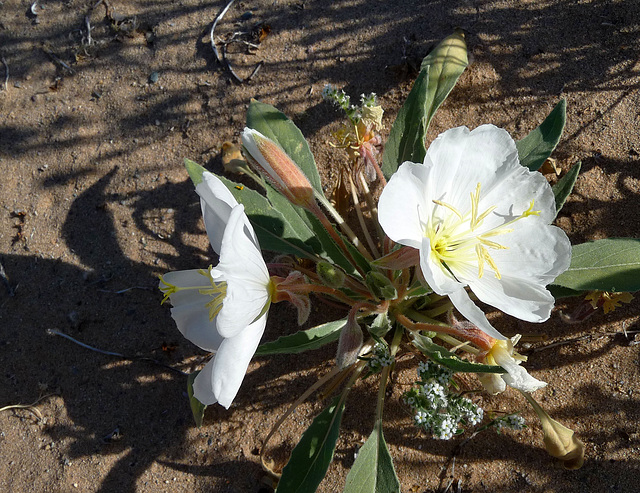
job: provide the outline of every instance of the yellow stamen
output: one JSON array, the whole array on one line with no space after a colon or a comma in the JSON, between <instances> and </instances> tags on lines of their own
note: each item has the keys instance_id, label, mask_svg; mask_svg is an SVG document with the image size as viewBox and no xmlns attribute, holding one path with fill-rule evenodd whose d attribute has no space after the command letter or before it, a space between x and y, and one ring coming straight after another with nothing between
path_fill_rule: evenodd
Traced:
<instances>
[{"instance_id":1,"label":"yellow stamen","mask_svg":"<svg viewBox=\"0 0 640 493\"><path fill-rule=\"evenodd\" d=\"M169 299L171 295L183 290L198 290L199 294L211 296L213 299L205 304L209 311L209 317L211 321L217 316L222 308L224 300L226 296L227 284L225 281L215 282L210 272L214 268L210 265L208 270L201 269L197 272L206 277L210 284L202 286L180 287L166 282L161 275L160 280L163 285L160 289L164 295L163 299L160 304L162 304Z\"/></svg>"}]
</instances>

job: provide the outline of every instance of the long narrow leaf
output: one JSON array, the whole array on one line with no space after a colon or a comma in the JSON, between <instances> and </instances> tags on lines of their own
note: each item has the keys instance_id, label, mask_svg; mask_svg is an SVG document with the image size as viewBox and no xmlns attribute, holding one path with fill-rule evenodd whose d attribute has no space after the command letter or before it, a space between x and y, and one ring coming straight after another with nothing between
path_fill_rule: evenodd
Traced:
<instances>
[{"instance_id":1,"label":"long narrow leaf","mask_svg":"<svg viewBox=\"0 0 640 493\"><path fill-rule=\"evenodd\" d=\"M529 168L532 171L537 171L551 154L557 145L564 129L566 118L566 100L562 99L540 125L524 138L516 142L519 158L522 165Z\"/></svg>"},{"instance_id":2,"label":"long narrow leaf","mask_svg":"<svg viewBox=\"0 0 640 493\"><path fill-rule=\"evenodd\" d=\"M571 193L578 177L581 167L581 162L578 162L552 187L555 196L556 208L556 214L561 210L566 200Z\"/></svg>"},{"instance_id":3,"label":"long narrow leaf","mask_svg":"<svg viewBox=\"0 0 640 493\"><path fill-rule=\"evenodd\" d=\"M338 436L342 416L344 409L344 403L338 405L339 396L333 403L318 415L310 426L304 433L299 443L295 447L287 464L284 468L275 493L314 493L323 478L332 460Z\"/></svg>"},{"instance_id":4,"label":"long narrow leaf","mask_svg":"<svg viewBox=\"0 0 640 493\"><path fill-rule=\"evenodd\" d=\"M460 358L445 348L432 342L430 338L415 333L412 334L414 346L426 355L438 363L451 369L457 372L484 373L504 373L507 371L499 366L474 363Z\"/></svg>"},{"instance_id":5,"label":"long narrow leaf","mask_svg":"<svg viewBox=\"0 0 640 493\"><path fill-rule=\"evenodd\" d=\"M425 142L426 135L430 122L436 111L451 91L462 73L468 65L467 49L463 34L458 31L446 38L427 55L421 65L420 73L411 91L392 126L384 151L383 158L382 170L387 180L396 170L403 161L422 162L426 153Z\"/></svg>"},{"instance_id":6,"label":"long narrow leaf","mask_svg":"<svg viewBox=\"0 0 640 493\"><path fill-rule=\"evenodd\" d=\"M255 355L294 354L304 352L304 351L316 349L335 341L339 338L340 330L346 323L347 318L327 323L286 336L281 336L277 340L261 344L256 351Z\"/></svg>"},{"instance_id":7,"label":"long narrow leaf","mask_svg":"<svg viewBox=\"0 0 640 493\"><path fill-rule=\"evenodd\" d=\"M203 422L204 413L208 405L203 404L197 399L194 397L193 388L193 383L195 379L200 372L201 371L197 370L190 374L189 373L187 384L187 391L193 416L197 427L200 428Z\"/></svg>"}]
</instances>

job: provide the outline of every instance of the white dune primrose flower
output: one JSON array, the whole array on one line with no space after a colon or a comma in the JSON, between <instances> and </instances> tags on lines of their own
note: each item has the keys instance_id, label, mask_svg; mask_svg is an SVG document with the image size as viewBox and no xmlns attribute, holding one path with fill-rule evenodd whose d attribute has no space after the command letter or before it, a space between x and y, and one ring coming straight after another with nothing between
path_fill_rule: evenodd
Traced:
<instances>
[{"instance_id":1,"label":"white dune primrose flower","mask_svg":"<svg viewBox=\"0 0 640 493\"><path fill-rule=\"evenodd\" d=\"M256 350L265 329L267 314L273 292L273 286L254 231L244 211L244 207L238 203L224 184L211 173L203 172L195 190L200 195L203 218L211 245L220 258L218 265L207 270L190 270L171 272L161 278L160 288L172 304L171 314L180 332L196 345L215 354L193 381L194 398L207 405L218 403L228 409L239 390L250 361Z\"/></svg>"},{"instance_id":2,"label":"white dune primrose flower","mask_svg":"<svg viewBox=\"0 0 640 493\"><path fill-rule=\"evenodd\" d=\"M419 250L421 270L428 285L439 295L447 295L462 315L494 339L505 339L488 321L484 313L471 299L465 288L469 287L478 299L522 320L536 322L548 320L555 299L545 287L569 266L571 253L570 241L562 230L550 224L555 216L555 200L550 185L540 173L530 171L520 164L515 143L506 131L491 125L483 125L471 131L465 127L452 128L437 137L428 150L423 164L404 162L383 189L379 202L379 221L385 232L393 241Z\"/></svg>"}]
</instances>

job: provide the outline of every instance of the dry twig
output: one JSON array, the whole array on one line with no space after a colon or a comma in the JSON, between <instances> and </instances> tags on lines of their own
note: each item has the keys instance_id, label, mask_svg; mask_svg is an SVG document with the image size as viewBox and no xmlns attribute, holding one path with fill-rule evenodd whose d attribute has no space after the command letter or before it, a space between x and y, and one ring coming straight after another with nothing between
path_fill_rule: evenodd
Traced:
<instances>
[{"instance_id":1,"label":"dry twig","mask_svg":"<svg viewBox=\"0 0 640 493\"><path fill-rule=\"evenodd\" d=\"M210 39L211 45L217 60L220 63L222 63L220 56L215 43L214 36L214 32L216 27L218 23L226 13L235 1L236 0L231 0L225 7L218 15L215 20L212 26L210 33Z\"/></svg>"}]
</instances>

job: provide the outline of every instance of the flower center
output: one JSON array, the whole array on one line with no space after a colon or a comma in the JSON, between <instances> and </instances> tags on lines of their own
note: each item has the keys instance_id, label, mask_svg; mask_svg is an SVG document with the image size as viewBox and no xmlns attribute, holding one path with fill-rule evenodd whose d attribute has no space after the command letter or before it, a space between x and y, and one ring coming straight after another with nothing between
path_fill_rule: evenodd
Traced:
<instances>
[{"instance_id":1,"label":"flower center","mask_svg":"<svg viewBox=\"0 0 640 493\"><path fill-rule=\"evenodd\" d=\"M478 267L478 278L483 278L485 263L491 268L497 279L502 279L499 270L489 251L509 248L494 241L492 238L514 231L509 226L519 220L532 215L538 215L540 211L533 211L534 201L532 200L528 209L519 216L498 226L480 233L477 231L487 217L495 210L497 206L492 206L479 213L479 208L481 184L478 183L474 192L470 193L470 209L464 214L453 206L441 200L432 200L436 205L446 209L451 213L436 218L435 212L426 224L425 234L430 240L432 254L450 274L456 277L453 271L457 270L456 265L463 268L462 264L477 263Z\"/></svg>"},{"instance_id":2,"label":"flower center","mask_svg":"<svg viewBox=\"0 0 640 493\"><path fill-rule=\"evenodd\" d=\"M198 290L199 294L211 296L211 300L204 305L209 309L209 318L211 322L218 314L222 308L224 299L225 299L227 290L227 284L225 281L215 282L211 274L212 266L207 270L201 269L197 271L208 280L209 284L201 286L179 287L169 283L161 276L160 281L164 284L160 289L165 294L161 304L165 302L171 295L180 291L191 290Z\"/></svg>"}]
</instances>

